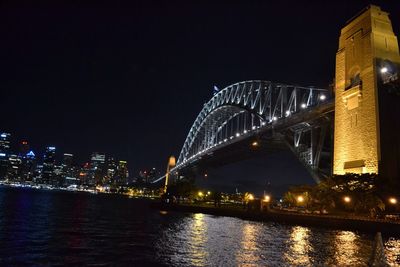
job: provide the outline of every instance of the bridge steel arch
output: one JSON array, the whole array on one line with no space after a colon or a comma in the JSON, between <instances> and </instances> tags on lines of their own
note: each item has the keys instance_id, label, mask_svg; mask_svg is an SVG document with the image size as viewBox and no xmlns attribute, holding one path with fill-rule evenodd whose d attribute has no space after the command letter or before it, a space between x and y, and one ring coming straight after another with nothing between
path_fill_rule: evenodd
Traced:
<instances>
[{"instance_id":1,"label":"bridge steel arch","mask_svg":"<svg viewBox=\"0 0 400 267\"><path fill-rule=\"evenodd\" d=\"M331 113L334 109L330 91L326 89L285 84L259 80L250 80L236 83L226 87L214 95L203 107L190 129L180 153L175 167L169 171L175 174L201 160L206 155L210 155L215 151L252 136L270 133L267 135L281 138L298 157L310 171L315 181L319 182L319 175L317 170L326 131L326 123L321 123L321 119L317 124L310 122L327 113ZM315 127L319 127L319 133L315 135ZM164 176L153 182L158 182Z\"/></svg>"}]
</instances>

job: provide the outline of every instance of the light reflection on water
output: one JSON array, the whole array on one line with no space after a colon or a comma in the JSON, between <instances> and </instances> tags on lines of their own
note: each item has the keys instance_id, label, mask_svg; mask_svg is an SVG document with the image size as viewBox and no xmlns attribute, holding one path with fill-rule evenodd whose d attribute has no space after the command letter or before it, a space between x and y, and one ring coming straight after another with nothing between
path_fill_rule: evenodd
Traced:
<instances>
[{"instance_id":1,"label":"light reflection on water","mask_svg":"<svg viewBox=\"0 0 400 267\"><path fill-rule=\"evenodd\" d=\"M246 221L234 218L197 214L192 214L184 218L178 223L181 227L175 232L171 232L162 239L163 246L169 248L160 257L161 261L176 266L316 266L366 266L371 254L373 235L361 234L355 232L296 226L282 225L274 223L266 223ZM388 251L388 259L391 264L399 263L400 253L400 239L391 239L385 243Z\"/></svg>"},{"instance_id":2,"label":"light reflection on water","mask_svg":"<svg viewBox=\"0 0 400 267\"><path fill-rule=\"evenodd\" d=\"M356 234L352 232L348 231L339 231L335 236L335 257L334 257L336 262L342 264L351 264L352 259L355 259L358 248L355 242L357 238Z\"/></svg>"},{"instance_id":3,"label":"light reflection on water","mask_svg":"<svg viewBox=\"0 0 400 267\"><path fill-rule=\"evenodd\" d=\"M400 239L389 238L385 244L386 251L385 249L387 260L392 264L398 266L400 266Z\"/></svg>"},{"instance_id":4,"label":"light reflection on water","mask_svg":"<svg viewBox=\"0 0 400 267\"><path fill-rule=\"evenodd\" d=\"M207 226L204 221L204 214L198 213L193 215L193 219L189 227L190 230L188 243L187 245L189 246L188 250L190 254L189 257L191 260L191 265L196 266L204 266L206 262L205 261L208 257L208 252L205 247L207 242Z\"/></svg>"},{"instance_id":5,"label":"light reflection on water","mask_svg":"<svg viewBox=\"0 0 400 267\"><path fill-rule=\"evenodd\" d=\"M261 252L259 248L255 239L257 235L256 236L256 232L258 227L254 224L249 222L243 225L242 229L243 229L242 233L241 248L237 249L236 254L237 262L241 262L241 266L257 266L255 265L259 259Z\"/></svg>"},{"instance_id":6,"label":"light reflection on water","mask_svg":"<svg viewBox=\"0 0 400 267\"><path fill-rule=\"evenodd\" d=\"M287 251L285 254L286 261L292 265L299 266L310 266L310 262L309 253L312 249L312 247L309 242L308 238L309 238L310 231L307 227L296 226L292 227L290 237L287 241Z\"/></svg>"},{"instance_id":7,"label":"light reflection on water","mask_svg":"<svg viewBox=\"0 0 400 267\"><path fill-rule=\"evenodd\" d=\"M266 266L366 266L371 254L373 234L362 234L355 232L286 225L269 222L254 222L228 217L221 217L209 215L171 212L162 212L148 208L149 201L125 198L118 196L78 194L63 192L51 192L20 189L4 189L0 188L0 266L84 266L91 265L114 266ZM400 266L400 239L383 236L388 260L394 266Z\"/></svg>"}]
</instances>

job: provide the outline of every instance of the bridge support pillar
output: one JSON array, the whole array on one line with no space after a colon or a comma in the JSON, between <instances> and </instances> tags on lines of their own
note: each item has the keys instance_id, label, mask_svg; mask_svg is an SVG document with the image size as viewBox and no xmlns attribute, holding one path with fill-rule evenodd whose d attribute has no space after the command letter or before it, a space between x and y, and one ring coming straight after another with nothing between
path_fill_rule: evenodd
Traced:
<instances>
[{"instance_id":1,"label":"bridge support pillar","mask_svg":"<svg viewBox=\"0 0 400 267\"><path fill-rule=\"evenodd\" d=\"M386 103L381 102L382 98L380 90L383 90L380 81L382 67L381 62L386 61L394 63L400 63L399 49L397 39L393 32L391 22L386 12L382 11L379 7L371 5L350 21L341 31L339 42L339 49L336 56L335 106L334 153L333 174L358 173L380 173L383 167L389 161L382 161L383 157L382 143L389 141L384 139L389 130L383 130L380 124L388 119L382 116Z\"/></svg>"}]
</instances>

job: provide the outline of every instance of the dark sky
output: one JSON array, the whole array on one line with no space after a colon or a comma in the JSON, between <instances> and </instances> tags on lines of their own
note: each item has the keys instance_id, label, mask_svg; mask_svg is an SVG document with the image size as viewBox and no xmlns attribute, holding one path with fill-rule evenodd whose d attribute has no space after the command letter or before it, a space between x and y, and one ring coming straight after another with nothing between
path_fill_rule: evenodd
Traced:
<instances>
[{"instance_id":1,"label":"dark sky","mask_svg":"<svg viewBox=\"0 0 400 267\"><path fill-rule=\"evenodd\" d=\"M367 5L369 1L274 1L189 1L131 1L126 5L113 1L89 4L48 4L32 5L20 4L16 1L2 2L0 6L0 130L12 133L15 142L27 138L34 150L40 152L46 145L55 145L59 153L69 152L75 154L79 161L87 160L92 151L101 151L128 161L134 174L141 168L153 166L164 169L169 155L178 155L190 126L206 101L212 96L213 84L221 88L242 80L259 79L325 87L333 80L336 53L340 29L346 21ZM374 2L390 13L395 32L399 35L400 15L400 0Z\"/></svg>"}]
</instances>

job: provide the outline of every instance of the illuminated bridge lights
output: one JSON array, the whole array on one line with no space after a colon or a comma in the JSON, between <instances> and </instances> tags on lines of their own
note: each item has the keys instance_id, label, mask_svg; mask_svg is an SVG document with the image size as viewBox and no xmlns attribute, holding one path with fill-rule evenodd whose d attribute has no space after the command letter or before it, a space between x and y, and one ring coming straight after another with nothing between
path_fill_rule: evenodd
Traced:
<instances>
[{"instance_id":1,"label":"illuminated bridge lights","mask_svg":"<svg viewBox=\"0 0 400 267\"><path fill-rule=\"evenodd\" d=\"M293 123L299 124L303 122L297 122L298 116L291 119L284 120L280 123L274 123L281 119L302 111L306 108L312 110L319 105L324 105L323 101L328 99L329 93L327 89L320 89L313 87L306 87L274 83L267 81L253 80L236 83L226 87L213 96L202 108L189 131L178 158L175 169L190 167L192 163L198 160L210 151L214 152L221 148L249 138L257 131L257 135L266 133L279 126L278 131ZM301 134L294 138L297 145L303 136ZM250 141L251 147L257 147L259 142ZM317 113L308 113L313 115ZM298 134L294 132L290 134Z\"/></svg>"}]
</instances>

